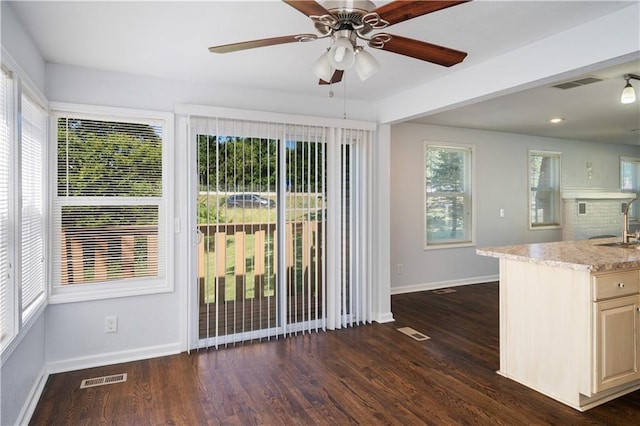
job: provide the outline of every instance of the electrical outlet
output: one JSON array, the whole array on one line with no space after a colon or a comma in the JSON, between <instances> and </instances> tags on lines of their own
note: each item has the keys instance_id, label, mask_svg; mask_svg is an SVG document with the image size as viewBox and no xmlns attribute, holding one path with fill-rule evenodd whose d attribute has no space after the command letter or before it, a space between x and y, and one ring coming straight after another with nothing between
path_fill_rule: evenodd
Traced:
<instances>
[{"instance_id":1,"label":"electrical outlet","mask_svg":"<svg viewBox=\"0 0 640 426\"><path fill-rule=\"evenodd\" d=\"M117 331L117 316L109 316L105 317L105 333L116 333Z\"/></svg>"},{"instance_id":2,"label":"electrical outlet","mask_svg":"<svg viewBox=\"0 0 640 426\"><path fill-rule=\"evenodd\" d=\"M402 274L403 272L403 264L399 263L397 265L397 270L396 268L397 274Z\"/></svg>"}]
</instances>

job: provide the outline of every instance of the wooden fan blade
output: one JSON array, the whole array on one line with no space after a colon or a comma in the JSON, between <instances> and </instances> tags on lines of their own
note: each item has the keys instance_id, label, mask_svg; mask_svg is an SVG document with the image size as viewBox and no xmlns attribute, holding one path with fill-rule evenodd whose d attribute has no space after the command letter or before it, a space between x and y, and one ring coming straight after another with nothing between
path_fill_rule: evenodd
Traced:
<instances>
[{"instance_id":1,"label":"wooden fan blade","mask_svg":"<svg viewBox=\"0 0 640 426\"><path fill-rule=\"evenodd\" d=\"M332 15L331 13L318 3L313 0L281 0L285 3L299 11L307 16L315 16Z\"/></svg>"},{"instance_id":2,"label":"wooden fan blade","mask_svg":"<svg viewBox=\"0 0 640 426\"><path fill-rule=\"evenodd\" d=\"M325 81L321 79L319 80L319 84L322 85L326 85L340 82L342 80L344 72L343 70L336 70L333 75L330 82Z\"/></svg>"},{"instance_id":3,"label":"wooden fan blade","mask_svg":"<svg viewBox=\"0 0 640 426\"><path fill-rule=\"evenodd\" d=\"M385 43L381 49L387 51L411 57L444 66L449 67L458 63L462 62L468 53L425 42L396 35L390 35L391 39Z\"/></svg>"},{"instance_id":4,"label":"wooden fan blade","mask_svg":"<svg viewBox=\"0 0 640 426\"><path fill-rule=\"evenodd\" d=\"M426 14L467 2L472 0L452 1L424 1L420 0L416 1L401 0L397 0L386 4L372 11L372 13L377 13L380 17L391 25L420 16Z\"/></svg>"},{"instance_id":5,"label":"wooden fan blade","mask_svg":"<svg viewBox=\"0 0 640 426\"><path fill-rule=\"evenodd\" d=\"M315 35L306 35L293 35L262 39L235 43L223 45L209 47L209 51L213 53L228 53L243 50L256 48L302 41L301 37L305 36L309 37L310 36L315 39Z\"/></svg>"}]
</instances>

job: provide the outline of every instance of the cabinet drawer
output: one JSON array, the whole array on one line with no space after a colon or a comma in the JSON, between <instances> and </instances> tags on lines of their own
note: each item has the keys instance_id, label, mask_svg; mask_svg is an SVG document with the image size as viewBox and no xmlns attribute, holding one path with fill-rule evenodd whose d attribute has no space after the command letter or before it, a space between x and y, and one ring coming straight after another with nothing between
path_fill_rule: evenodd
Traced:
<instances>
[{"instance_id":1,"label":"cabinet drawer","mask_svg":"<svg viewBox=\"0 0 640 426\"><path fill-rule=\"evenodd\" d=\"M638 293L640 290L640 274L638 270L631 270L633 271L622 272L600 275L594 277L594 290L593 294L594 300L598 300L634 294Z\"/></svg>"}]
</instances>

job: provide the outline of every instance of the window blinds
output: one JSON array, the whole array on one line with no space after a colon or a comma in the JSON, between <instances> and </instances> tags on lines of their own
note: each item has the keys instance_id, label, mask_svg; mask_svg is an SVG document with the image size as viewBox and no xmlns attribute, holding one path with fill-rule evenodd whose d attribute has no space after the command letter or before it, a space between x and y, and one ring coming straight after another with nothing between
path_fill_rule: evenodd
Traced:
<instances>
[{"instance_id":1,"label":"window blinds","mask_svg":"<svg viewBox=\"0 0 640 426\"><path fill-rule=\"evenodd\" d=\"M291 124L217 117L190 116L191 141L197 153L197 209L199 238L198 255L199 345L207 346L352 326L371 321L371 200L370 187L372 131L321 126L309 123ZM275 208L260 210L228 203L229 197L249 193L276 200Z\"/></svg>"},{"instance_id":2,"label":"window blinds","mask_svg":"<svg viewBox=\"0 0 640 426\"><path fill-rule=\"evenodd\" d=\"M44 180L47 113L27 95L22 93L21 100L21 182L22 203L21 220L21 272L22 283L21 287L22 307L23 314L41 297L45 295L45 273L44 244L45 227Z\"/></svg>"},{"instance_id":3,"label":"window blinds","mask_svg":"<svg viewBox=\"0 0 640 426\"><path fill-rule=\"evenodd\" d=\"M12 282L12 277L9 241L10 233L9 209L10 183L10 167L12 132L12 114L13 100L12 91L13 87L11 75L4 71L4 67L0 72L0 346L13 334L10 325L11 301L10 297Z\"/></svg>"},{"instance_id":4,"label":"window blinds","mask_svg":"<svg viewBox=\"0 0 640 426\"><path fill-rule=\"evenodd\" d=\"M160 232L166 194L163 190L163 142L164 122L151 120L139 121L112 120L70 115L57 117L57 195L54 200L54 252L57 260L54 266L55 282L62 286L150 277L164 277L166 273L166 259L159 254L166 245L166 232Z\"/></svg>"}]
</instances>

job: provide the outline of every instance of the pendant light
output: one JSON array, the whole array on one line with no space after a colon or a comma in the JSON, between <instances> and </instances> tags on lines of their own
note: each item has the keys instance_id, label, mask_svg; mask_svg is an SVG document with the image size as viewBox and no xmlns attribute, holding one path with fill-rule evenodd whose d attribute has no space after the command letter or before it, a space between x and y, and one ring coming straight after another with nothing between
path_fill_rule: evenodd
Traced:
<instances>
[{"instance_id":1,"label":"pendant light","mask_svg":"<svg viewBox=\"0 0 640 426\"><path fill-rule=\"evenodd\" d=\"M625 74L624 77L626 81L626 84L623 90L621 95L620 102L624 104L628 104L632 103L636 101L636 95L634 89L629 80L632 79L640 80L640 76L633 74Z\"/></svg>"}]
</instances>

